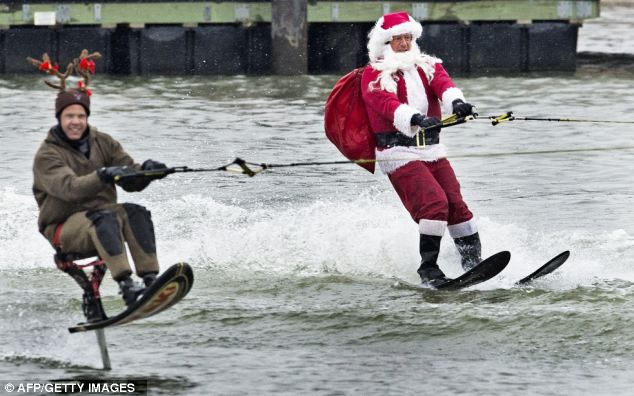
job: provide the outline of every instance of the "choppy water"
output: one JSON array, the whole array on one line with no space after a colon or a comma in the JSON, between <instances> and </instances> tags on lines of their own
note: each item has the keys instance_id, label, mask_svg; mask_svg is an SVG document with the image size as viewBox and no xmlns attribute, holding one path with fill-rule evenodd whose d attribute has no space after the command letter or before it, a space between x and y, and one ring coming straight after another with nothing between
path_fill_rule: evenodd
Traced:
<instances>
[{"instance_id":1,"label":"choppy water","mask_svg":"<svg viewBox=\"0 0 634 396\"><path fill-rule=\"evenodd\" d=\"M585 51L611 53L634 54L634 40L631 39L632 25L634 18L634 2L627 7L623 1L622 4L610 4L603 1L601 5L601 10L599 18L584 21L583 25L579 32L578 51Z\"/></svg>"},{"instance_id":2,"label":"choppy water","mask_svg":"<svg viewBox=\"0 0 634 396\"><path fill-rule=\"evenodd\" d=\"M392 275L416 281L418 233L383 174L372 175L353 165L270 170L253 178L225 173L171 175L138 194L120 196L152 209L163 266L184 259L193 265L197 281L189 297L173 309L150 319L107 331L114 370L103 374L93 334L70 335L65 329L81 319L79 293L71 279L54 268L51 249L36 230L36 205L30 193L32 156L52 121L53 93L43 86L38 76L0 78L0 380L92 377L149 378L152 394L456 394L629 394L633 370L634 282L633 150L634 125L512 122L493 127L483 119L442 132L466 199L478 219L486 255L508 248L514 256L506 271L487 283L461 292L418 292L393 287ZM136 159L159 159L171 165L220 166L238 156L256 162L287 162L342 159L322 134L322 107L335 76L283 78L266 77L114 79L100 76L95 83L91 123L114 135ZM634 104L630 98L634 75L581 73L566 75L456 79L482 115L514 110L517 115L633 120ZM528 288L513 287L513 283L562 250L571 249L571 260L554 275ZM459 274L458 256L447 236L442 245L441 262L448 275ZM113 281L104 284L106 308L114 312L121 306ZM561 151L547 154L465 157L472 154L515 153L528 151ZM574 152L565 149L615 148Z\"/></svg>"}]
</instances>

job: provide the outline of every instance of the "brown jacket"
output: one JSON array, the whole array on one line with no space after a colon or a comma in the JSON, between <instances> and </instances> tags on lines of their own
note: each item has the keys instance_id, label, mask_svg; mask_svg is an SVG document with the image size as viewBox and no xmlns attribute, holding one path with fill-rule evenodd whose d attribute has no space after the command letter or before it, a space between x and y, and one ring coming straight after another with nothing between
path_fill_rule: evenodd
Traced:
<instances>
[{"instance_id":1,"label":"brown jacket","mask_svg":"<svg viewBox=\"0 0 634 396\"><path fill-rule=\"evenodd\" d=\"M33 170L34 175L33 190L39 209L38 227L40 232L51 241L55 227L59 223L63 223L71 215L81 211L98 209L106 205L113 204L118 200L115 185L103 183L95 171L101 167L124 165L140 168L123 149L119 142L107 134L99 132L95 127L89 126L90 154L89 158L58 137L50 129L47 137L38 150L34 159Z\"/></svg>"}]
</instances>

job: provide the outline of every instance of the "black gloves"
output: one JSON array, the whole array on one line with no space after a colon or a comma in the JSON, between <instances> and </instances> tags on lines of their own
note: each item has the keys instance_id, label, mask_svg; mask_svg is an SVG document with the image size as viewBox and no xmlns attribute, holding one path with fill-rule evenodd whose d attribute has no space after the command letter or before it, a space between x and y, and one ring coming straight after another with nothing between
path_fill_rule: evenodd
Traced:
<instances>
[{"instance_id":1,"label":"black gloves","mask_svg":"<svg viewBox=\"0 0 634 396\"><path fill-rule=\"evenodd\" d=\"M419 113L412 115L411 121L411 125L415 125L425 129L426 132L432 132L436 133L440 132L440 127L441 129L442 124L437 118L433 117L426 117Z\"/></svg>"},{"instance_id":2,"label":"black gloves","mask_svg":"<svg viewBox=\"0 0 634 396\"><path fill-rule=\"evenodd\" d=\"M460 99L457 99L452 102L453 111L454 115L455 113L458 117L463 118L474 114L473 111L474 106L468 103L466 103Z\"/></svg>"},{"instance_id":3,"label":"black gloves","mask_svg":"<svg viewBox=\"0 0 634 396\"><path fill-rule=\"evenodd\" d=\"M137 171L133 168L128 166L120 166L102 167L96 171L102 182L109 184L116 184L122 187L125 191L132 192L141 191L149 185L152 180L164 178L168 173L169 168L163 163L149 159L141 165L141 171ZM147 172L144 175L142 170ZM166 170L163 172L160 170Z\"/></svg>"},{"instance_id":4,"label":"black gloves","mask_svg":"<svg viewBox=\"0 0 634 396\"><path fill-rule=\"evenodd\" d=\"M128 176L137 174L137 172L134 168L127 166L113 166L109 167L102 167L96 171L98 176L104 183L111 184L116 184L122 187L126 192L134 192L143 190L150 182L152 180L142 176L140 177L124 177L118 180L116 179L117 177Z\"/></svg>"},{"instance_id":5,"label":"black gloves","mask_svg":"<svg viewBox=\"0 0 634 396\"><path fill-rule=\"evenodd\" d=\"M144 162L143 161L142 168L144 170L149 170L164 169L168 167L163 163L149 159Z\"/></svg>"},{"instance_id":6,"label":"black gloves","mask_svg":"<svg viewBox=\"0 0 634 396\"><path fill-rule=\"evenodd\" d=\"M102 181L107 184L116 184L128 192L136 192L141 191L149 185L154 178L147 177L141 174L133 168L128 166L112 166L108 167L103 167L97 170L97 174Z\"/></svg>"},{"instance_id":7,"label":"black gloves","mask_svg":"<svg viewBox=\"0 0 634 396\"><path fill-rule=\"evenodd\" d=\"M163 163L149 159L144 161L142 165L142 170L148 171L157 170L164 170L168 167ZM167 172L156 172L156 174L146 176L153 180L155 179L159 179L163 178L167 176Z\"/></svg>"},{"instance_id":8,"label":"black gloves","mask_svg":"<svg viewBox=\"0 0 634 396\"><path fill-rule=\"evenodd\" d=\"M126 166L113 166L109 167L103 167L97 170L97 174L102 181L102 182L110 184L117 182L119 182L114 179L117 177L135 174L137 172L133 168Z\"/></svg>"}]
</instances>

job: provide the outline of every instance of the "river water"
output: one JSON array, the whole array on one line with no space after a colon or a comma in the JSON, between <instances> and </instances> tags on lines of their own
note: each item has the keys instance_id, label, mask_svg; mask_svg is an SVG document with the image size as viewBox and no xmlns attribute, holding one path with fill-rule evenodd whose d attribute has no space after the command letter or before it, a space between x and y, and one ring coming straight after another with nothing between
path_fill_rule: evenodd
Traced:
<instances>
[{"instance_id":1,"label":"river water","mask_svg":"<svg viewBox=\"0 0 634 396\"><path fill-rule=\"evenodd\" d=\"M612 3L601 1L601 17L585 21L579 32L578 51L585 51L607 53L634 54L634 40L631 39L632 23L634 20L634 2L628 0L629 4L625 1Z\"/></svg>"},{"instance_id":2,"label":"river water","mask_svg":"<svg viewBox=\"0 0 634 396\"><path fill-rule=\"evenodd\" d=\"M122 193L119 199L143 204L153 212L162 266L183 260L193 265L196 279L191 295L168 312L106 332L114 370L103 373L94 334L69 334L66 328L81 320L79 291L70 278L53 267L52 250L36 230L37 209L31 191L31 160L52 121L54 91L43 86L40 76L3 76L0 85L0 380L45 380L79 378L148 379L151 394L207 395L212 394L451 394L630 395L634 363L634 271L632 253L634 246L633 124L513 122L492 126L483 119L444 130L442 135L467 200L478 221L485 255L510 249L513 259L501 275L483 284L458 292L415 291L394 287L393 276L416 282L418 232L383 174L373 175L354 165L270 169L252 178L228 172L174 174L135 194ZM172 166L217 167L240 157L253 162L278 163L343 159L322 133L323 103L337 76L203 78L199 77L111 78L99 75L94 84L92 124L116 137L134 158L161 160ZM516 115L623 120L634 120L631 95L634 73L580 72L573 75L530 75L455 79L484 116L513 110ZM561 251L570 249L572 257L557 273L524 289L512 284ZM450 277L460 274L459 258L449 237L443 239L440 263ZM106 278L103 287L105 306L112 314L122 307L114 282Z\"/></svg>"}]
</instances>

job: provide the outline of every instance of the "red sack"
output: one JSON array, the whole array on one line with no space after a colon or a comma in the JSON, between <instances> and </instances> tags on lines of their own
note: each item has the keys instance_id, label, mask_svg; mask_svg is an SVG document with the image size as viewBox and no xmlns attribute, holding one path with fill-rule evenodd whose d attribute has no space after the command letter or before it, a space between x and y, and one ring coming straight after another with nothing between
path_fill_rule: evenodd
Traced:
<instances>
[{"instance_id":1,"label":"red sack","mask_svg":"<svg viewBox=\"0 0 634 396\"><path fill-rule=\"evenodd\" d=\"M375 149L376 145L374 135L371 130L364 102L362 96L361 79L365 66L355 69L341 78L335 85L327 100L325 107L324 124L326 135L345 157L351 160L368 159L375 160ZM374 174L375 162L358 164Z\"/></svg>"}]
</instances>

